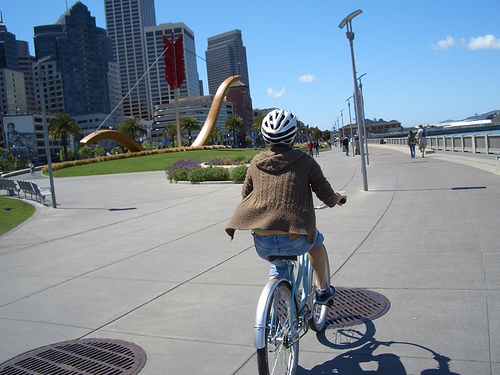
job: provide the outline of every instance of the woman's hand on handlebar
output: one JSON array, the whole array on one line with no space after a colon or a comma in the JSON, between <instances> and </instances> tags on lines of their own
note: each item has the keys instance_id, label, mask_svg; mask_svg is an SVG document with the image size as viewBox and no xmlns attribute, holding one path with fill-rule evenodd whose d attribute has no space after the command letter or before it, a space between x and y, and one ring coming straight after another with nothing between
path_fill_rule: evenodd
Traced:
<instances>
[{"instance_id":1,"label":"woman's hand on handlebar","mask_svg":"<svg viewBox=\"0 0 500 375\"><path fill-rule=\"evenodd\" d=\"M337 202L337 205L341 206L346 203L347 199L347 195L343 192L339 192L338 195L339 193L340 198Z\"/></svg>"}]
</instances>

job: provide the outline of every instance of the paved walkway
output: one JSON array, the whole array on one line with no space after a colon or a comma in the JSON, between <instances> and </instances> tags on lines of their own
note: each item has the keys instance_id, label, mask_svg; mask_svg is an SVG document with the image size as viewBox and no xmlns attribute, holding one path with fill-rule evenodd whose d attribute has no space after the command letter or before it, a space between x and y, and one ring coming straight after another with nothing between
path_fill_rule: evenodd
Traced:
<instances>
[{"instance_id":1,"label":"paved walkway","mask_svg":"<svg viewBox=\"0 0 500 375\"><path fill-rule=\"evenodd\" d=\"M0 238L0 363L31 349L58 342L81 338L113 338L137 343L147 352L147 362L140 375L183 374L256 374L256 362L252 327L257 300L267 277L268 265L255 255L249 233L239 231L232 242L223 230L240 199L241 184L170 184L162 172L55 179L57 209L36 204L37 212L31 220ZM335 286L371 289L390 299L390 311L373 322L344 331L328 329L320 336L311 331L300 341L299 374L356 374L369 373L388 374L500 374L500 175L469 165L485 158L488 165L495 165L495 157L481 157L461 155L430 154L425 158L410 159L407 150L392 146L370 146L369 191L364 192L358 157L346 157L338 148L323 153L317 159L335 189L347 191L348 205L317 211L318 225L325 236ZM48 179L36 181L42 186L48 186ZM354 336L348 344L347 335Z\"/></svg>"}]
</instances>

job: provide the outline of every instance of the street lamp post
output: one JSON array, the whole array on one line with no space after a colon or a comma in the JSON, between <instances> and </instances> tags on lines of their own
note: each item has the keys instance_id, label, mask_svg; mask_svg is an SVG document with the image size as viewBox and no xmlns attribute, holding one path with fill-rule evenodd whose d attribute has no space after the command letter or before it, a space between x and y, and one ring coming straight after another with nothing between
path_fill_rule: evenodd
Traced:
<instances>
[{"instance_id":1,"label":"street lamp post","mask_svg":"<svg viewBox=\"0 0 500 375\"><path fill-rule=\"evenodd\" d=\"M43 91L43 86L41 76L39 79L40 92L42 111L42 117L44 137L45 148L47 157L47 161L49 176L50 188L53 208L57 208L53 175L51 156L50 147L48 137L48 128L46 116L45 98L45 94ZM53 56L46 56L38 61L31 69L34 69L41 63L48 60Z\"/></svg>"},{"instance_id":2,"label":"street lamp post","mask_svg":"<svg viewBox=\"0 0 500 375\"><path fill-rule=\"evenodd\" d=\"M362 128L360 121L361 117L361 113L359 97L359 91L357 81L355 62L353 46L354 34L352 30L352 24L351 22L353 18L362 13L360 9L353 12L343 19L341 23L339 24L339 28L342 29L347 25L347 30L346 35L349 41L350 46L353 75L354 87L355 109L356 116L358 128L358 134L360 138L361 167L363 178L364 191L368 190L367 174L366 167L365 155L364 150L364 144Z\"/></svg>"},{"instance_id":3,"label":"street lamp post","mask_svg":"<svg viewBox=\"0 0 500 375\"><path fill-rule=\"evenodd\" d=\"M346 100L348 104L349 120L350 139L352 146L352 154L354 158L355 154L354 142L352 142L352 121L350 105L350 99L353 97L351 96Z\"/></svg>"},{"instance_id":4,"label":"street lamp post","mask_svg":"<svg viewBox=\"0 0 500 375\"><path fill-rule=\"evenodd\" d=\"M340 112L341 116L341 121L342 129L344 128L343 113L343 111L346 109L342 109Z\"/></svg>"},{"instance_id":5,"label":"street lamp post","mask_svg":"<svg viewBox=\"0 0 500 375\"><path fill-rule=\"evenodd\" d=\"M366 164L369 165L369 157L368 144L367 140L368 138L366 128L365 118L364 103L364 99L362 87L362 83L361 78L365 76L367 74L365 73L358 77L359 82L360 94L360 102L361 106L362 120L364 136L366 160Z\"/></svg>"}]
</instances>

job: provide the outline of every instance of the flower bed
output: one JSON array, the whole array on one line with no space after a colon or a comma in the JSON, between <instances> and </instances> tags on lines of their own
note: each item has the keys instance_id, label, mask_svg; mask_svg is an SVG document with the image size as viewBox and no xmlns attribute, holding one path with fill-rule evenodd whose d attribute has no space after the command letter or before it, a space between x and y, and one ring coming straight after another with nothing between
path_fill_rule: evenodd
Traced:
<instances>
[{"instance_id":1,"label":"flower bed","mask_svg":"<svg viewBox=\"0 0 500 375\"><path fill-rule=\"evenodd\" d=\"M244 181L248 167L243 161L238 162L233 160L234 164L227 163L226 159L215 159L209 162L203 163L196 159L183 159L166 168L167 177L170 182L189 181L192 183L198 183L206 181L228 181L239 182Z\"/></svg>"}]
</instances>

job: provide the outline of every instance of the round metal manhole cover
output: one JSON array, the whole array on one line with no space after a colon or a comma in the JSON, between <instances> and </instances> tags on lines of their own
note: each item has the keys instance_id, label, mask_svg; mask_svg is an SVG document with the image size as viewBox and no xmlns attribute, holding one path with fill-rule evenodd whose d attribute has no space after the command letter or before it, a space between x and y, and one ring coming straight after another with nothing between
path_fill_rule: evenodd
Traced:
<instances>
[{"instance_id":1,"label":"round metal manhole cover","mask_svg":"<svg viewBox=\"0 0 500 375\"><path fill-rule=\"evenodd\" d=\"M137 374L144 367L147 357L145 351L135 344L121 340L107 339L84 339L68 341L49 345L22 354L0 365L0 375L43 375L47 374L68 375L130 375Z\"/></svg>"},{"instance_id":2,"label":"round metal manhole cover","mask_svg":"<svg viewBox=\"0 0 500 375\"><path fill-rule=\"evenodd\" d=\"M334 304L329 310L326 329L332 329L363 324L366 320L373 320L385 314L390 309L390 302L386 297L378 293L369 290L361 289L352 289L336 287L336 292L334 300Z\"/></svg>"}]
</instances>

